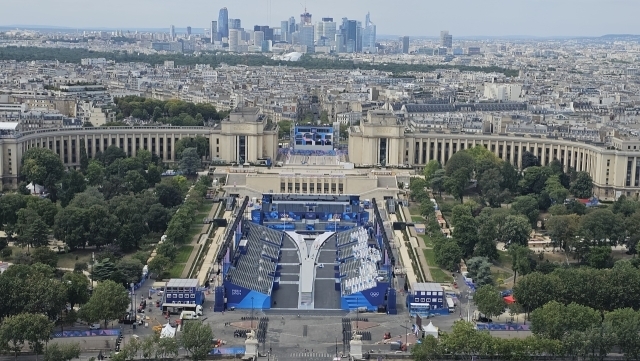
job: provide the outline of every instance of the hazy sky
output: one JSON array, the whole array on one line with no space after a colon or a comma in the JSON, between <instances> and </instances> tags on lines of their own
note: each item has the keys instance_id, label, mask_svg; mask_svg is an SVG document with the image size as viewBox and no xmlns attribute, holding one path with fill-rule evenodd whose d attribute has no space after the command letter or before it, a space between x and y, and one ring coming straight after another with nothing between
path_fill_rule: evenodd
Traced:
<instances>
[{"instance_id":1,"label":"hazy sky","mask_svg":"<svg viewBox=\"0 0 640 361\"><path fill-rule=\"evenodd\" d=\"M640 0L386 0L316 0L306 2L307 9L313 16L314 23L322 17L332 17L336 20L346 17L363 21L367 11L371 12L371 19L377 26L377 34L424 36L439 36L440 30L449 30L452 35L463 36L487 35L492 36L516 35L551 36L596 36L615 33L640 33L637 19L640 13ZM249 28L257 24L279 26L280 21L295 15L297 21L304 8L305 0L235 0L223 1L199 0L0 0L0 26L17 25L49 25L76 28L113 28L122 29L167 27L172 24L180 28L188 26L203 28L212 20L216 20L220 7L228 7L230 18L241 18L243 27Z\"/></svg>"}]
</instances>

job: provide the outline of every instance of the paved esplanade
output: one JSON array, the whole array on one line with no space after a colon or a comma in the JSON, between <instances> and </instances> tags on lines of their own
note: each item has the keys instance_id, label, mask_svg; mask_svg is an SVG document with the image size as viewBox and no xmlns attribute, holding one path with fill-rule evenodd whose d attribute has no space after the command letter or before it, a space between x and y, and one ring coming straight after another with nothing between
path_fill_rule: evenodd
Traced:
<instances>
[{"instance_id":1,"label":"paved esplanade","mask_svg":"<svg viewBox=\"0 0 640 361\"><path fill-rule=\"evenodd\" d=\"M300 267L299 292L298 309L314 309L314 287L316 272L316 264L318 260L319 251L323 245L335 232L325 232L315 237L311 244L307 243L303 235L290 231L285 233L295 242L297 247L301 266Z\"/></svg>"}]
</instances>

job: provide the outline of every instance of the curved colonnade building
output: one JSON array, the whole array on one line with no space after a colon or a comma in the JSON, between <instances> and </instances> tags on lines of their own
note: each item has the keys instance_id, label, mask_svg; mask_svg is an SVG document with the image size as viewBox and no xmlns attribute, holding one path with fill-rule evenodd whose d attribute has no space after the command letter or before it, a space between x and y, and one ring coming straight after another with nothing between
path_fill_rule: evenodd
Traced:
<instances>
[{"instance_id":1,"label":"curved colonnade building","mask_svg":"<svg viewBox=\"0 0 640 361\"><path fill-rule=\"evenodd\" d=\"M456 151L471 148L479 145L484 146L501 159L520 167L523 152L528 151L536 155L543 166L556 159L560 160L566 170L570 167L578 171L586 171L592 176L594 183L594 194L605 201L620 195L634 196L640 194L640 140L634 139L612 138L612 144L580 141L547 135L510 134L473 134L458 132L412 132L390 112L381 110L370 112L360 125L351 127L349 141L349 160L357 165L372 165L385 164L390 167L400 166L420 168L434 158L444 165Z\"/></svg>"},{"instance_id":2,"label":"curved colonnade building","mask_svg":"<svg viewBox=\"0 0 640 361\"><path fill-rule=\"evenodd\" d=\"M411 132L391 111L371 111L360 126L351 127L349 139L349 160L357 166L374 166L382 163L390 167L409 167L420 168L434 158L444 164L456 151L471 148L479 145L484 146L498 157L520 167L522 152L529 151L536 155L542 165L548 165L554 158L560 160L566 169L571 168L590 173L594 182L594 194L604 200L620 195L634 196L640 194L640 139L613 138L611 144L589 142L544 135L510 134L475 134L448 132ZM59 154L64 165L69 168L79 166L81 146L83 142L89 158L112 145L120 146L131 157L140 149L149 150L167 162L175 161L175 142L182 138L201 136L209 138L211 158L227 162L252 162L269 157L276 160L278 143L278 126L265 121L256 107L232 111L229 117L214 127L189 127L153 126L56 129L46 129L13 134L7 133L0 134L0 174L3 189L13 189L17 187L22 155L32 147L45 147Z\"/></svg>"},{"instance_id":3,"label":"curved colonnade building","mask_svg":"<svg viewBox=\"0 0 640 361\"><path fill-rule=\"evenodd\" d=\"M2 189L16 189L23 155L31 147L40 147L51 149L59 155L66 168L73 168L79 166L81 144L84 144L88 157L93 158L98 151L103 152L113 144L123 149L129 156L135 156L138 150L144 149L156 154L165 162L172 162L176 159L175 144L180 138L193 138L201 136L209 138L210 155L212 159L219 159L226 162L253 162L268 157L275 159L277 152L278 126L266 121L257 108L246 108L232 112L229 117L214 127L188 127L152 126L73 128L47 129L23 132L4 132L0 136L0 172Z\"/></svg>"}]
</instances>

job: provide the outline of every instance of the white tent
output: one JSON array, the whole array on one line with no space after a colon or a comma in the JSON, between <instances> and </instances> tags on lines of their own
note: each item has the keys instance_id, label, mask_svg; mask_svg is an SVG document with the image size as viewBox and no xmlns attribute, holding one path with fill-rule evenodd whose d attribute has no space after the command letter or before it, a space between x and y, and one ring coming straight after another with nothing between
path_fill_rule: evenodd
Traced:
<instances>
[{"instance_id":1,"label":"white tent","mask_svg":"<svg viewBox=\"0 0 640 361\"><path fill-rule=\"evenodd\" d=\"M169 323L167 323L163 328L161 331L160 336L160 338L172 338L175 336L176 330L175 328L171 327Z\"/></svg>"},{"instance_id":2,"label":"white tent","mask_svg":"<svg viewBox=\"0 0 640 361\"><path fill-rule=\"evenodd\" d=\"M43 194L44 192L44 187L40 185L35 184L32 182L25 187L29 190L31 194Z\"/></svg>"},{"instance_id":3,"label":"white tent","mask_svg":"<svg viewBox=\"0 0 640 361\"><path fill-rule=\"evenodd\" d=\"M427 326L423 326L423 334L425 337L429 335L431 335L435 337L436 338L438 338L438 327L434 326L432 322L430 322Z\"/></svg>"}]
</instances>

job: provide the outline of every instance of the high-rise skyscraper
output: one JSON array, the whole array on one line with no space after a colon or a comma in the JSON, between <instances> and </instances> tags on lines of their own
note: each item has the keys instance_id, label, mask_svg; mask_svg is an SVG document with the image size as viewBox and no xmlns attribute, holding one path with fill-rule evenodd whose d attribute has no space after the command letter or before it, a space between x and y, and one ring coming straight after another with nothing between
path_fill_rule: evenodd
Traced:
<instances>
[{"instance_id":1,"label":"high-rise skyscraper","mask_svg":"<svg viewBox=\"0 0 640 361\"><path fill-rule=\"evenodd\" d=\"M443 30L440 34L441 46L442 47L449 49L453 48L452 47L452 37L447 30Z\"/></svg>"},{"instance_id":2,"label":"high-rise skyscraper","mask_svg":"<svg viewBox=\"0 0 640 361\"><path fill-rule=\"evenodd\" d=\"M241 20L242 19L229 19L229 29L242 29Z\"/></svg>"},{"instance_id":3,"label":"high-rise skyscraper","mask_svg":"<svg viewBox=\"0 0 640 361\"><path fill-rule=\"evenodd\" d=\"M349 53L353 52L362 51L362 34L361 27L361 23L355 20L350 20L346 18L342 18L342 24L340 28L340 32L343 36L345 48L345 51Z\"/></svg>"},{"instance_id":4,"label":"high-rise skyscraper","mask_svg":"<svg viewBox=\"0 0 640 361\"><path fill-rule=\"evenodd\" d=\"M322 18L322 21L317 22L315 31L316 37L316 42L321 41L323 42L323 45L327 45L335 43L336 28L336 24L332 18L326 17L328 18Z\"/></svg>"},{"instance_id":5,"label":"high-rise skyscraper","mask_svg":"<svg viewBox=\"0 0 640 361\"><path fill-rule=\"evenodd\" d=\"M239 43L241 39L242 33L242 31L237 29L229 29L229 37L228 35L229 43L229 48L228 48L230 52L238 52Z\"/></svg>"},{"instance_id":6,"label":"high-rise skyscraper","mask_svg":"<svg viewBox=\"0 0 640 361\"><path fill-rule=\"evenodd\" d=\"M305 45L307 48L306 52L311 53L315 52L314 41L314 26L312 25L301 25L300 32L300 43L301 45Z\"/></svg>"},{"instance_id":7,"label":"high-rise skyscraper","mask_svg":"<svg viewBox=\"0 0 640 361\"><path fill-rule=\"evenodd\" d=\"M175 32L175 27L174 25L170 25L170 32L169 36L171 41L175 40L176 37Z\"/></svg>"},{"instance_id":8,"label":"high-rise skyscraper","mask_svg":"<svg viewBox=\"0 0 640 361\"><path fill-rule=\"evenodd\" d=\"M254 31L254 33L253 44L257 46L262 46L262 42L265 40L264 37L264 32L262 31Z\"/></svg>"},{"instance_id":9,"label":"high-rise skyscraper","mask_svg":"<svg viewBox=\"0 0 640 361\"><path fill-rule=\"evenodd\" d=\"M216 40L220 40L218 38L218 22L216 21L211 21L210 31L211 41L212 45Z\"/></svg>"},{"instance_id":10,"label":"high-rise skyscraper","mask_svg":"<svg viewBox=\"0 0 640 361\"><path fill-rule=\"evenodd\" d=\"M296 26L295 19L293 16L289 18L289 32L287 33L291 34L295 32L296 32Z\"/></svg>"},{"instance_id":11,"label":"high-rise skyscraper","mask_svg":"<svg viewBox=\"0 0 640 361\"><path fill-rule=\"evenodd\" d=\"M192 30L191 26L187 26L186 31L187 29L187 35L190 36L192 32Z\"/></svg>"},{"instance_id":12,"label":"high-rise skyscraper","mask_svg":"<svg viewBox=\"0 0 640 361\"><path fill-rule=\"evenodd\" d=\"M218 25L218 29L219 37L229 37L229 24L228 11L226 7L223 7L219 12Z\"/></svg>"},{"instance_id":13,"label":"high-rise skyscraper","mask_svg":"<svg viewBox=\"0 0 640 361\"><path fill-rule=\"evenodd\" d=\"M280 41L286 42L290 42L290 38L289 33L290 35L289 28L289 24L288 20L284 20L286 21L281 21L281 30Z\"/></svg>"},{"instance_id":14,"label":"high-rise skyscraper","mask_svg":"<svg viewBox=\"0 0 640 361\"><path fill-rule=\"evenodd\" d=\"M371 22L369 13L367 13L365 19L365 23L363 31L363 43L362 47L364 52L377 53L376 42L376 25Z\"/></svg>"},{"instance_id":15,"label":"high-rise skyscraper","mask_svg":"<svg viewBox=\"0 0 640 361\"><path fill-rule=\"evenodd\" d=\"M409 52L409 40L410 42L409 36L405 36L401 38L402 42L402 51L404 54L408 54Z\"/></svg>"},{"instance_id":16,"label":"high-rise skyscraper","mask_svg":"<svg viewBox=\"0 0 640 361\"><path fill-rule=\"evenodd\" d=\"M308 13L305 7L305 12L300 15L300 26L307 25L312 25L312 14Z\"/></svg>"}]
</instances>

